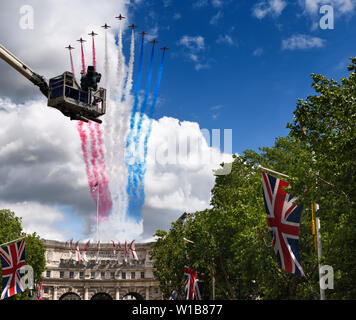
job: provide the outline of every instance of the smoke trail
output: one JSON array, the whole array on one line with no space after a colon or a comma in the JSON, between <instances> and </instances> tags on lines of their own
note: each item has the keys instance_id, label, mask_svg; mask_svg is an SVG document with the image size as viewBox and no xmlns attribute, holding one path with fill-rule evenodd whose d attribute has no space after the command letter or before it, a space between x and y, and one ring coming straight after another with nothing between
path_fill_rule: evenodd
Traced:
<instances>
[{"instance_id":1,"label":"smoke trail","mask_svg":"<svg viewBox=\"0 0 356 320\"><path fill-rule=\"evenodd\" d=\"M150 136L152 128L152 123L153 119L152 118L154 113L157 100L159 92L160 86L163 70L165 55L165 51L163 51L159 72L155 87L154 92L152 103L148 113L148 117L149 121L148 128L145 136L144 143L144 152L143 161L140 163L138 163L138 171L137 169L139 183L138 184L139 203L138 205L141 209L145 201L144 184L144 178L146 171L147 156L148 148L148 140Z\"/></svg>"},{"instance_id":2,"label":"smoke trail","mask_svg":"<svg viewBox=\"0 0 356 320\"><path fill-rule=\"evenodd\" d=\"M127 80L125 88L125 94L126 98L130 94L132 87L133 70L134 62L134 58L135 40L135 33L133 28L131 38L130 57L128 72Z\"/></svg>"},{"instance_id":3,"label":"smoke trail","mask_svg":"<svg viewBox=\"0 0 356 320\"><path fill-rule=\"evenodd\" d=\"M104 87L107 88L109 72L109 67L108 52L107 35L107 29L105 29L105 33L104 37L105 41L104 48L104 71L105 75L104 82Z\"/></svg>"},{"instance_id":4,"label":"smoke trail","mask_svg":"<svg viewBox=\"0 0 356 320\"><path fill-rule=\"evenodd\" d=\"M69 50L70 58L71 70L74 78L75 80L75 73L73 59L72 54L70 49Z\"/></svg>"},{"instance_id":5,"label":"smoke trail","mask_svg":"<svg viewBox=\"0 0 356 320\"><path fill-rule=\"evenodd\" d=\"M132 87L132 76L135 57L134 56L135 41L134 33L131 34L130 55L127 78L126 81L126 94L124 102L123 99L124 72L125 60L123 53L122 28L121 22L119 22L118 43L118 53L117 76L117 90L118 96L117 100L118 102L113 119L114 119L113 131L111 133L112 146L111 155L112 162L111 173L111 178L116 174L114 190L116 191L117 198L114 210L122 217L126 209L126 198L125 178L127 173L127 169L125 165L124 152L125 154L125 144L129 118L131 110L130 108L131 104L128 100L130 98L129 94ZM118 210L116 210L116 205L118 205Z\"/></svg>"},{"instance_id":6,"label":"smoke trail","mask_svg":"<svg viewBox=\"0 0 356 320\"><path fill-rule=\"evenodd\" d=\"M108 181L106 175L105 155L103 148L104 142L103 144L102 132L99 124L97 123L94 124L94 129L96 134L96 138L95 140L94 132L92 128L92 124L90 120L89 125L92 142L92 163L95 163L96 160L99 168L95 167L96 176L94 172L96 180L100 179L99 184L100 182L100 191L99 195L100 201L99 213L101 217L103 216L107 216L112 207L111 194L108 185ZM92 51L94 71L96 72L95 44L94 35L92 35Z\"/></svg>"},{"instance_id":7,"label":"smoke trail","mask_svg":"<svg viewBox=\"0 0 356 320\"><path fill-rule=\"evenodd\" d=\"M84 76L86 73L85 60L84 55L84 51L83 44L81 41L81 52L82 68L82 72Z\"/></svg>"},{"instance_id":8,"label":"smoke trail","mask_svg":"<svg viewBox=\"0 0 356 320\"><path fill-rule=\"evenodd\" d=\"M84 123L83 121L79 121L77 125L77 129L81 140L81 146L84 160L86 169L86 173L88 178L89 189L91 190L95 183L95 179L94 181L91 171L90 173L90 166L88 154L87 143L88 143L87 139L87 135L84 126L83 128ZM92 194L92 191L91 194L94 201L95 201L95 195Z\"/></svg>"},{"instance_id":9,"label":"smoke trail","mask_svg":"<svg viewBox=\"0 0 356 320\"><path fill-rule=\"evenodd\" d=\"M147 81L144 98L143 102L142 102L140 111L139 118L137 125L137 130L136 134L134 138L135 146L135 150L139 149L138 148L138 145L141 134L141 130L143 118L146 109L151 83L153 67L154 55L155 44L153 44L152 49L150 61L149 71Z\"/></svg>"},{"instance_id":10,"label":"smoke trail","mask_svg":"<svg viewBox=\"0 0 356 320\"><path fill-rule=\"evenodd\" d=\"M155 109L159 92L161 80L163 72L164 63L165 57L165 50L163 50L160 67L156 84L154 91L154 93L152 103L148 113L149 123L148 129L146 135L145 134L144 149L144 172L145 174L146 166L145 168L147 156L147 150L148 140L150 136L152 128L152 123L153 119L152 119Z\"/></svg>"},{"instance_id":11,"label":"smoke trail","mask_svg":"<svg viewBox=\"0 0 356 320\"><path fill-rule=\"evenodd\" d=\"M127 155L125 159L128 173L128 180L127 184L126 193L129 198L129 202L127 208L127 215L130 215L136 217L137 207L136 203L137 197L136 193L137 185L134 175L135 168L134 163L132 163L135 150L132 150L133 144L132 139L134 132L135 119L139 100L139 93L141 84L142 68L143 61L144 43L144 37L142 37L141 42L140 54L139 61L137 78L135 87L134 96L134 104L131 112L130 123L130 130L127 137L126 144L126 149Z\"/></svg>"},{"instance_id":12,"label":"smoke trail","mask_svg":"<svg viewBox=\"0 0 356 320\"><path fill-rule=\"evenodd\" d=\"M96 73L96 56L95 47L94 34L92 37L92 52L93 62L94 70Z\"/></svg>"},{"instance_id":13,"label":"smoke trail","mask_svg":"<svg viewBox=\"0 0 356 320\"><path fill-rule=\"evenodd\" d=\"M135 118L137 110L139 100L138 98L141 84L142 68L143 61L144 41L144 37L142 37L139 61L137 78L135 87L134 96L134 103L131 114L130 123L130 130L128 138L127 137L126 147L128 147L131 142L132 137L133 133L133 130L135 122Z\"/></svg>"}]
</instances>

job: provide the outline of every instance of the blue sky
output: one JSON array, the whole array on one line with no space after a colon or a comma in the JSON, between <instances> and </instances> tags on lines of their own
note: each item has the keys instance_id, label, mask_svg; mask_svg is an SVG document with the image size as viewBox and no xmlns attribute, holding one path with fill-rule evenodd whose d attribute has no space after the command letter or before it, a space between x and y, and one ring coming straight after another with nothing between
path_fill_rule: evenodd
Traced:
<instances>
[{"instance_id":1,"label":"blue sky","mask_svg":"<svg viewBox=\"0 0 356 320\"><path fill-rule=\"evenodd\" d=\"M339 0L330 1L334 9L334 30L322 30L318 24L323 15L305 7L304 1L267 0L263 1L230 1L204 0L190 1L151 0L132 3L130 22L139 26L139 30L156 34L159 41L170 48L167 57L160 94L160 103L154 118L169 116L180 119L198 122L201 128L211 129L233 129L233 153L239 153L248 148L256 149L260 146L271 146L276 136L285 136L288 132L285 125L292 120L297 98L305 98L312 93L310 73L320 73L338 80L347 73L348 57L355 55L355 17L352 2ZM319 11L322 1L314 1ZM148 47L146 53L146 69L148 65ZM156 71L160 59L156 58Z\"/></svg>"}]
</instances>

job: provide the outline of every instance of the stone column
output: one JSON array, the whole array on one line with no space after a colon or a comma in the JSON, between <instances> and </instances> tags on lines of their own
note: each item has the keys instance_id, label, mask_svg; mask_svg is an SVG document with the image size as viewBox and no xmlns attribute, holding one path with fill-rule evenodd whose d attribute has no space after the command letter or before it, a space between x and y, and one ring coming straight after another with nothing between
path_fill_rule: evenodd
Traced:
<instances>
[{"instance_id":1,"label":"stone column","mask_svg":"<svg viewBox=\"0 0 356 320\"><path fill-rule=\"evenodd\" d=\"M147 288L146 286L146 295L145 299L148 300L150 300L150 294L149 296L150 289L149 285Z\"/></svg>"},{"instance_id":2,"label":"stone column","mask_svg":"<svg viewBox=\"0 0 356 320\"><path fill-rule=\"evenodd\" d=\"M58 300L57 295L57 286L54 286L53 289L53 300Z\"/></svg>"},{"instance_id":3,"label":"stone column","mask_svg":"<svg viewBox=\"0 0 356 320\"><path fill-rule=\"evenodd\" d=\"M89 288L88 287L84 287L84 300L89 300Z\"/></svg>"},{"instance_id":4,"label":"stone column","mask_svg":"<svg viewBox=\"0 0 356 320\"><path fill-rule=\"evenodd\" d=\"M115 300L120 300L120 292L118 287L116 287L115 290L116 290L115 293Z\"/></svg>"}]
</instances>

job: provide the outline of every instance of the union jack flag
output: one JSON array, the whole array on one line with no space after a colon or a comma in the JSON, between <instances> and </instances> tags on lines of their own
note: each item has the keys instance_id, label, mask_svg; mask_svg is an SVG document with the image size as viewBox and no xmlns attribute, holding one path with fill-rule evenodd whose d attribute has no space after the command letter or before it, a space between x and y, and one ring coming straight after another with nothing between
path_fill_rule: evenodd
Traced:
<instances>
[{"instance_id":1,"label":"union jack flag","mask_svg":"<svg viewBox=\"0 0 356 320\"><path fill-rule=\"evenodd\" d=\"M21 272L21 267L25 266L25 239L22 240L0 248L0 255L2 267L2 285L3 291L2 291L0 300L4 299L25 291L26 286L23 280L24 272Z\"/></svg>"},{"instance_id":2,"label":"union jack flag","mask_svg":"<svg viewBox=\"0 0 356 320\"><path fill-rule=\"evenodd\" d=\"M37 300L42 300L42 281L41 281L38 288Z\"/></svg>"},{"instance_id":3,"label":"union jack flag","mask_svg":"<svg viewBox=\"0 0 356 320\"><path fill-rule=\"evenodd\" d=\"M289 183L262 172L262 181L264 202L267 215L267 221L272 240L272 244L277 257L278 262L281 268L286 271L297 275L305 276L300 263L299 248L298 242L299 238L300 222L301 213L304 207L293 203L298 199L286 193L283 189L289 186Z\"/></svg>"},{"instance_id":4,"label":"union jack flag","mask_svg":"<svg viewBox=\"0 0 356 320\"><path fill-rule=\"evenodd\" d=\"M139 260L135 249L135 245L134 244L135 240L133 240L130 245L129 247L129 251L131 251L132 257L132 259L137 260Z\"/></svg>"},{"instance_id":5,"label":"union jack flag","mask_svg":"<svg viewBox=\"0 0 356 320\"><path fill-rule=\"evenodd\" d=\"M186 300L201 300L202 286L202 285L198 278L198 275L194 269L187 266L184 266L184 271L185 283L184 285Z\"/></svg>"}]
</instances>

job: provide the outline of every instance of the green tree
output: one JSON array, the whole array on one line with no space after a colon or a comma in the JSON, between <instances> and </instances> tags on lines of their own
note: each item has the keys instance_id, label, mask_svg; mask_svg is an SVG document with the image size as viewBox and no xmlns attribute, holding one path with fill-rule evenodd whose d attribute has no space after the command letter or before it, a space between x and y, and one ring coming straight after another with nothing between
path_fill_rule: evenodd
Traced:
<instances>
[{"instance_id":1,"label":"green tree","mask_svg":"<svg viewBox=\"0 0 356 320\"><path fill-rule=\"evenodd\" d=\"M42 280L42 274L45 269L45 250L42 242L39 237L36 233L30 234L24 233L22 227L21 222L21 218L17 217L13 211L6 209L2 209L4 210L0 210L0 244L8 242L24 236L26 242L25 254L25 258L26 264L32 266L34 273L34 283L37 284ZM7 299L15 300L19 300L30 299L29 296L30 290L26 288L25 292L16 295ZM0 275L0 281L2 280L1 273Z\"/></svg>"},{"instance_id":2,"label":"green tree","mask_svg":"<svg viewBox=\"0 0 356 320\"><path fill-rule=\"evenodd\" d=\"M356 289L353 284L356 277L356 252L355 175L355 151L356 59L353 59L349 69L352 73L339 83L319 75L312 75L316 95L308 97L305 101L299 100L294 115L293 123L287 125L291 133L286 137L278 137L271 148L260 148L258 152L248 149L240 156L235 156L230 174L216 177L215 185L212 191L211 208L203 211L189 214L184 223L176 221L168 232L157 231L158 241L153 247L152 256L155 260L154 265L159 271L155 273L167 297L173 289L182 293L183 280L184 250L190 258L189 264L196 269L205 283L204 298L212 298L212 274L215 274L217 299L236 299L240 297L244 299L319 299L319 285L318 264L312 232L311 203L316 202L320 205L321 229L323 253L322 263L331 265L335 272L335 289L327 291L327 299L356 299ZM287 273L279 268L268 231L261 184L261 172L257 168L257 164L287 174L290 187L285 191L298 197L298 203L304 207L301 219L299 244L302 266L306 276L302 277ZM193 240L193 244L184 245L183 237Z\"/></svg>"},{"instance_id":3,"label":"green tree","mask_svg":"<svg viewBox=\"0 0 356 320\"><path fill-rule=\"evenodd\" d=\"M330 265L334 268L335 276L335 289L326 291L329 298L346 299L356 299L356 289L354 285L356 277L356 253L355 246L356 242L355 179L356 132L355 128L356 118L356 58L352 58L348 68L351 72L348 77L343 77L340 82L325 77L321 75L312 74L313 85L317 95L310 96L305 100L299 100L294 115L294 121L287 126L291 129L291 136L304 142L313 153L313 162L307 175L313 182L314 187L308 196L313 198L320 206L321 229L323 252L323 263ZM306 178L299 174L298 179Z\"/></svg>"}]
</instances>

